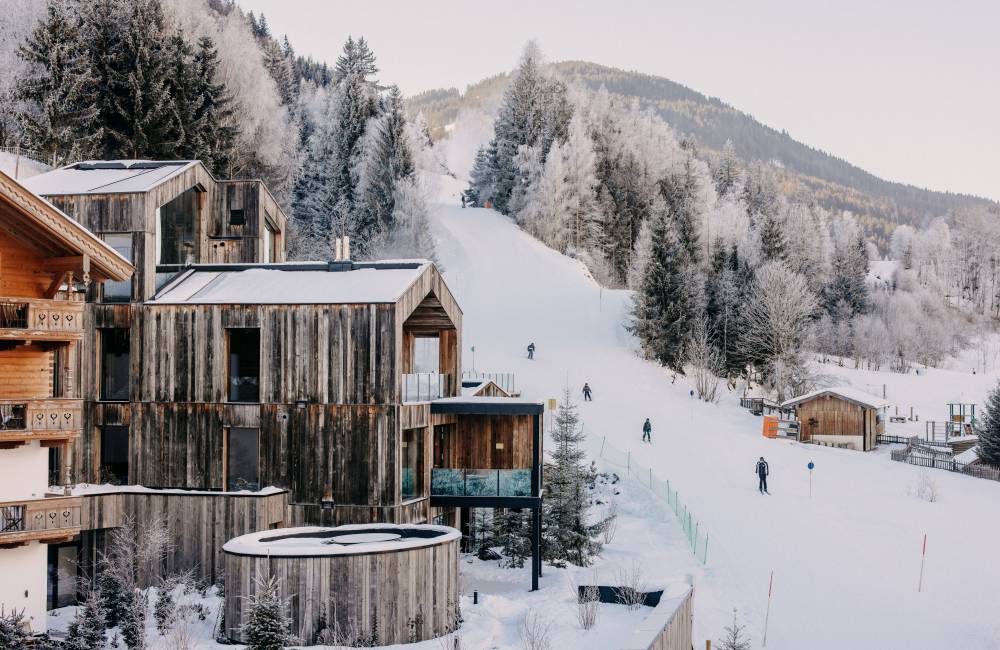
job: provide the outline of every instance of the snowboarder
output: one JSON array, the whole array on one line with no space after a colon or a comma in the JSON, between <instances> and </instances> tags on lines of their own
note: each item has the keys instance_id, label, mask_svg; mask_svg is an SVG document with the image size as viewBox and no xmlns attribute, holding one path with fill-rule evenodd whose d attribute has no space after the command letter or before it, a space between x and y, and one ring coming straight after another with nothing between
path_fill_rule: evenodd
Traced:
<instances>
[{"instance_id":1,"label":"snowboarder","mask_svg":"<svg viewBox=\"0 0 1000 650\"><path fill-rule=\"evenodd\" d=\"M592 401L592 392L589 384L585 382L582 390L585 401Z\"/></svg>"},{"instance_id":2,"label":"snowboarder","mask_svg":"<svg viewBox=\"0 0 1000 650\"><path fill-rule=\"evenodd\" d=\"M535 344L532 342L528 345L527 350L528 358L529 360L533 360L533 356L535 349Z\"/></svg>"},{"instance_id":3,"label":"snowboarder","mask_svg":"<svg viewBox=\"0 0 1000 650\"><path fill-rule=\"evenodd\" d=\"M643 441L651 443L651 432L652 426L649 418L647 417L642 428L643 432Z\"/></svg>"},{"instance_id":4,"label":"snowboarder","mask_svg":"<svg viewBox=\"0 0 1000 650\"><path fill-rule=\"evenodd\" d=\"M761 456L756 466L756 473L759 478L759 490L761 494L769 494L767 486L767 477L769 473L769 467L763 456Z\"/></svg>"}]
</instances>

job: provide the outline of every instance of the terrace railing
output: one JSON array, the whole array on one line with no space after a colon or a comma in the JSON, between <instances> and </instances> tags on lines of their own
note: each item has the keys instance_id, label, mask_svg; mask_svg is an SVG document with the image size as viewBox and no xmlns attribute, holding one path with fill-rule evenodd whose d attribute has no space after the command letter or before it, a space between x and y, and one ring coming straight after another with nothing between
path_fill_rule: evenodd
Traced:
<instances>
[{"instance_id":1,"label":"terrace railing","mask_svg":"<svg viewBox=\"0 0 1000 650\"><path fill-rule=\"evenodd\" d=\"M58 541L76 534L81 529L82 513L82 499L78 497L62 497L38 498L0 502L0 545L21 544L36 540L43 542Z\"/></svg>"},{"instance_id":2,"label":"terrace railing","mask_svg":"<svg viewBox=\"0 0 1000 650\"><path fill-rule=\"evenodd\" d=\"M82 429L82 400L78 399L48 398L50 399L0 399L0 441L10 441L49 438L64 438L78 435Z\"/></svg>"},{"instance_id":3,"label":"terrace railing","mask_svg":"<svg viewBox=\"0 0 1000 650\"><path fill-rule=\"evenodd\" d=\"M467 469L433 468L431 479L431 496L458 496L481 497L486 496L509 497L531 497L531 469Z\"/></svg>"},{"instance_id":4,"label":"terrace railing","mask_svg":"<svg viewBox=\"0 0 1000 650\"><path fill-rule=\"evenodd\" d=\"M0 330L22 330L43 335L52 334L57 335L65 333L76 335L83 333L83 318L84 302L74 301L0 297ZM17 332L6 332L7 337Z\"/></svg>"},{"instance_id":5,"label":"terrace railing","mask_svg":"<svg viewBox=\"0 0 1000 650\"><path fill-rule=\"evenodd\" d=\"M462 379L463 383L467 381L477 381L481 382L492 381L509 394L513 395L517 393L514 373L485 372L481 372L473 370L465 370L462 374Z\"/></svg>"},{"instance_id":6,"label":"terrace railing","mask_svg":"<svg viewBox=\"0 0 1000 650\"><path fill-rule=\"evenodd\" d=\"M451 396L453 392L451 375L447 373L410 373L402 375L403 402L416 402L429 401Z\"/></svg>"}]
</instances>

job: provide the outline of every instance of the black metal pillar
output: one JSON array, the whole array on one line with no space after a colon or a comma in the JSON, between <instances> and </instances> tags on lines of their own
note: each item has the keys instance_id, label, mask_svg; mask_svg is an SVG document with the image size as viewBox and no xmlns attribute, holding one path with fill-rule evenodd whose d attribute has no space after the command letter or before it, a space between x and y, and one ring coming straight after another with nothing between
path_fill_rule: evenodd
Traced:
<instances>
[{"instance_id":1,"label":"black metal pillar","mask_svg":"<svg viewBox=\"0 0 1000 650\"><path fill-rule=\"evenodd\" d=\"M541 532L541 509L539 505L532 509L533 544L532 555L532 585L531 590L536 592L539 588L539 578L541 574L542 561L540 548Z\"/></svg>"}]
</instances>

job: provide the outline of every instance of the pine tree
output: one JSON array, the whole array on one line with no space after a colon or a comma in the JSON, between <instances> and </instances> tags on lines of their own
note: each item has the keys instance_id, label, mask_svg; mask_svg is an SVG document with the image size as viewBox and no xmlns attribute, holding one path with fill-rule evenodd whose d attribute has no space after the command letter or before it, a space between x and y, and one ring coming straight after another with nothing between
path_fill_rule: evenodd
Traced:
<instances>
[{"instance_id":1,"label":"pine tree","mask_svg":"<svg viewBox=\"0 0 1000 650\"><path fill-rule=\"evenodd\" d=\"M757 222L762 256L765 261L780 261L786 259L786 242L782 227L776 215L772 213L761 213Z\"/></svg>"},{"instance_id":2,"label":"pine tree","mask_svg":"<svg viewBox=\"0 0 1000 650\"><path fill-rule=\"evenodd\" d=\"M651 224L652 246L642 285L633 300L632 321L629 326L630 331L637 335L648 355L676 372L682 373L687 358L686 347L695 326L700 320L699 296L702 292L700 276L694 263L679 237L676 224L660 199L654 207Z\"/></svg>"},{"instance_id":3,"label":"pine tree","mask_svg":"<svg viewBox=\"0 0 1000 650\"><path fill-rule=\"evenodd\" d=\"M869 265L866 242L862 230L851 220L843 220L838 225L841 230L835 238L830 265L830 277L828 283L823 287L821 299L823 308L833 318L843 317L845 311L843 305L847 306L846 313L847 318L867 312L870 305L870 298L867 277Z\"/></svg>"},{"instance_id":4,"label":"pine tree","mask_svg":"<svg viewBox=\"0 0 1000 650\"><path fill-rule=\"evenodd\" d=\"M196 97L200 99L194 113L198 134L196 141L200 148L191 157L202 160L210 170L220 175L226 172L233 155L234 144L240 131L235 119L232 107L232 98L224 83L219 81L219 63L217 49L213 40L208 37L201 37L198 41L193 61L197 84Z\"/></svg>"},{"instance_id":5,"label":"pine tree","mask_svg":"<svg viewBox=\"0 0 1000 650\"><path fill-rule=\"evenodd\" d=\"M739 623L737 617L736 611L734 608L732 625L725 628L725 636L718 642L721 650L750 650L752 646L745 634L745 626Z\"/></svg>"},{"instance_id":6,"label":"pine tree","mask_svg":"<svg viewBox=\"0 0 1000 650\"><path fill-rule=\"evenodd\" d=\"M247 650L281 650L292 642L290 631L291 620L288 614L288 600L281 597L279 579L273 576L255 578L255 593L248 597L246 619L242 630L247 643Z\"/></svg>"},{"instance_id":7,"label":"pine tree","mask_svg":"<svg viewBox=\"0 0 1000 650\"><path fill-rule=\"evenodd\" d=\"M133 588L127 599L127 609L125 615L120 622L122 638L129 650L143 650L146 646L146 622L148 610L147 594L145 590Z\"/></svg>"},{"instance_id":8,"label":"pine tree","mask_svg":"<svg viewBox=\"0 0 1000 650\"><path fill-rule=\"evenodd\" d=\"M335 78L338 83L350 75L355 75L363 79L378 73L374 54L363 37L356 40L349 36L344 46L342 54L338 58L335 65Z\"/></svg>"},{"instance_id":9,"label":"pine tree","mask_svg":"<svg viewBox=\"0 0 1000 650\"><path fill-rule=\"evenodd\" d=\"M69 160L77 160L89 157L93 154L102 135L96 107L95 84L85 50L81 47L80 20L66 0L54 0L48 4L46 16L41 20L19 49L19 56L31 65L33 72L19 82L19 96L32 108L19 116L28 145L45 153L46 158L58 166Z\"/></svg>"},{"instance_id":10,"label":"pine tree","mask_svg":"<svg viewBox=\"0 0 1000 650\"><path fill-rule=\"evenodd\" d=\"M174 598L174 591L177 584L172 580L161 580L157 592L154 604L153 615L158 632L163 635L168 631L173 624L176 617L177 608Z\"/></svg>"},{"instance_id":11,"label":"pine tree","mask_svg":"<svg viewBox=\"0 0 1000 650\"><path fill-rule=\"evenodd\" d=\"M473 517L472 526L473 532L472 549L478 558L482 560L497 559L492 549L497 544L494 535L495 530L494 523L494 511L487 508L475 508L473 511Z\"/></svg>"},{"instance_id":12,"label":"pine tree","mask_svg":"<svg viewBox=\"0 0 1000 650\"><path fill-rule=\"evenodd\" d=\"M289 56L275 40L269 38L262 43L264 65L276 86L281 103L285 106L294 106L297 99L298 84L293 65L292 60Z\"/></svg>"},{"instance_id":13,"label":"pine tree","mask_svg":"<svg viewBox=\"0 0 1000 650\"><path fill-rule=\"evenodd\" d=\"M199 123L198 109L201 99L199 95L200 91L193 58L193 48L185 38L182 31L178 30L169 37L164 48L164 56L166 60L165 88L171 99L172 118L169 122L170 127L163 145L163 156L174 159L195 159L204 148L201 140L203 126Z\"/></svg>"},{"instance_id":14,"label":"pine tree","mask_svg":"<svg viewBox=\"0 0 1000 650\"><path fill-rule=\"evenodd\" d=\"M104 600L97 589L90 589L82 605L78 607L75 617L68 627L67 637L63 645L63 650L103 650L105 637L105 628L107 615Z\"/></svg>"},{"instance_id":15,"label":"pine tree","mask_svg":"<svg viewBox=\"0 0 1000 650\"><path fill-rule=\"evenodd\" d=\"M473 207L482 207L491 199L492 191L491 174L487 149L481 146L477 151L470 175L469 187L463 192L466 202Z\"/></svg>"},{"instance_id":16,"label":"pine tree","mask_svg":"<svg viewBox=\"0 0 1000 650\"><path fill-rule=\"evenodd\" d=\"M504 557L503 564L514 569L523 567L527 558L531 556L531 538L529 525L524 512L518 509L502 509L494 512L493 523L495 543L499 546Z\"/></svg>"},{"instance_id":17,"label":"pine tree","mask_svg":"<svg viewBox=\"0 0 1000 650\"><path fill-rule=\"evenodd\" d=\"M977 423L979 441L977 451L980 461L994 467L1000 468L1000 384L988 394L982 418Z\"/></svg>"},{"instance_id":18,"label":"pine tree","mask_svg":"<svg viewBox=\"0 0 1000 650\"><path fill-rule=\"evenodd\" d=\"M586 523L589 505L586 487L592 478L591 471L585 463L586 454L582 447L585 436L579 424L579 418L567 387L559 405L552 434L553 443L543 470L546 498L543 503L543 557L556 566L563 566L567 562L580 566L589 566L592 557L600 552L601 546L595 527Z\"/></svg>"},{"instance_id":19,"label":"pine tree","mask_svg":"<svg viewBox=\"0 0 1000 650\"><path fill-rule=\"evenodd\" d=\"M741 180L741 167L731 140L727 140L717 164L713 170L713 179L715 183L716 191L719 197L726 197L732 192L737 190Z\"/></svg>"},{"instance_id":20,"label":"pine tree","mask_svg":"<svg viewBox=\"0 0 1000 650\"><path fill-rule=\"evenodd\" d=\"M363 191L363 205L352 235L357 242L359 256L365 257L378 245L379 239L388 237L395 229L394 216L397 185L400 181L411 177L415 170L406 132L406 123L402 95L397 86L392 86L385 100L383 112L375 124L371 147L366 156L367 171Z\"/></svg>"},{"instance_id":21,"label":"pine tree","mask_svg":"<svg viewBox=\"0 0 1000 650\"><path fill-rule=\"evenodd\" d=\"M697 261L701 254L699 243L699 226L701 219L701 204L699 200L700 185L695 168L695 159L693 155L686 155L682 170L678 173L670 174L659 182L659 191L673 220L677 235L690 260Z\"/></svg>"},{"instance_id":22,"label":"pine tree","mask_svg":"<svg viewBox=\"0 0 1000 650\"><path fill-rule=\"evenodd\" d=\"M118 110L122 71L129 63L125 60L123 39L128 27L126 19L130 11L127 0L94 0L81 5L82 23L81 34L82 46L88 54L90 72L94 79L95 105L101 129L95 156L104 159L121 158L119 145L112 131L112 125Z\"/></svg>"},{"instance_id":23,"label":"pine tree","mask_svg":"<svg viewBox=\"0 0 1000 650\"><path fill-rule=\"evenodd\" d=\"M25 630L25 625L24 610L12 610L8 613L1 604L0 607L0 648L15 650L27 650L28 636Z\"/></svg>"}]
</instances>

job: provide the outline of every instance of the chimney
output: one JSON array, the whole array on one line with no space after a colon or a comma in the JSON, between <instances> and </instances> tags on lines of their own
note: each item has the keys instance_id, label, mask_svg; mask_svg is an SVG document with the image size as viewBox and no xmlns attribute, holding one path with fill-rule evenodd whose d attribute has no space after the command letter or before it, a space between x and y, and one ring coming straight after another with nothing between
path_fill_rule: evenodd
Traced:
<instances>
[{"instance_id":1,"label":"chimney","mask_svg":"<svg viewBox=\"0 0 1000 650\"><path fill-rule=\"evenodd\" d=\"M351 258L350 253L350 238L346 236L343 239L343 261L350 261Z\"/></svg>"},{"instance_id":2,"label":"chimney","mask_svg":"<svg viewBox=\"0 0 1000 650\"><path fill-rule=\"evenodd\" d=\"M335 240L335 257L334 261L342 261L342 239L338 237Z\"/></svg>"}]
</instances>

